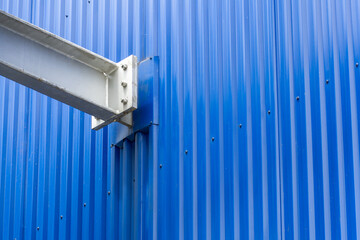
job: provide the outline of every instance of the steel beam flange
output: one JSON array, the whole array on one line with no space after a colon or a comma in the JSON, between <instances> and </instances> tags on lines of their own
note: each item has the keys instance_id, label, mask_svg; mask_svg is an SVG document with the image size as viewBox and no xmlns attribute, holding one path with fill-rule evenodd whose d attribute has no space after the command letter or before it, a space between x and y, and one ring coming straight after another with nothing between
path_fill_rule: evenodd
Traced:
<instances>
[{"instance_id":1,"label":"steel beam flange","mask_svg":"<svg viewBox=\"0 0 360 240\"><path fill-rule=\"evenodd\" d=\"M132 123L132 117L131 112L137 108L138 104L137 88L138 80L138 67L137 58L132 55L118 63L116 63L67 40L5 12L0 10L0 74L12 80L89 114L93 116L92 127L97 130L113 122L117 121L130 127Z\"/></svg>"}]
</instances>

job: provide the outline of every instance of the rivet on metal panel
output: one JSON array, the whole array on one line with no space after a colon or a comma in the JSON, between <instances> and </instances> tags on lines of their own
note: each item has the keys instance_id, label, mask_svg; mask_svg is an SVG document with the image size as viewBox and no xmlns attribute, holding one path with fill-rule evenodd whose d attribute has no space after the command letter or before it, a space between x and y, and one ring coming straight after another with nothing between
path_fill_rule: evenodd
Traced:
<instances>
[{"instance_id":1,"label":"rivet on metal panel","mask_svg":"<svg viewBox=\"0 0 360 240\"><path fill-rule=\"evenodd\" d=\"M160 170L162 168L162 164L160 164L159 166Z\"/></svg>"},{"instance_id":2,"label":"rivet on metal panel","mask_svg":"<svg viewBox=\"0 0 360 240\"><path fill-rule=\"evenodd\" d=\"M121 68L125 71L127 70L127 66L128 65L124 64L120 66L122 67Z\"/></svg>"},{"instance_id":3,"label":"rivet on metal panel","mask_svg":"<svg viewBox=\"0 0 360 240\"><path fill-rule=\"evenodd\" d=\"M125 82L121 82L122 87L125 87L123 88L127 87L127 83Z\"/></svg>"},{"instance_id":4,"label":"rivet on metal panel","mask_svg":"<svg viewBox=\"0 0 360 240\"><path fill-rule=\"evenodd\" d=\"M40 228L38 226L37 228L38 232Z\"/></svg>"},{"instance_id":5,"label":"rivet on metal panel","mask_svg":"<svg viewBox=\"0 0 360 240\"><path fill-rule=\"evenodd\" d=\"M329 83L329 79L327 79L326 82L327 85Z\"/></svg>"},{"instance_id":6,"label":"rivet on metal panel","mask_svg":"<svg viewBox=\"0 0 360 240\"><path fill-rule=\"evenodd\" d=\"M86 203L84 203L84 207L86 207Z\"/></svg>"},{"instance_id":7,"label":"rivet on metal panel","mask_svg":"<svg viewBox=\"0 0 360 240\"><path fill-rule=\"evenodd\" d=\"M213 136L211 140L214 142L215 138Z\"/></svg>"},{"instance_id":8,"label":"rivet on metal panel","mask_svg":"<svg viewBox=\"0 0 360 240\"><path fill-rule=\"evenodd\" d=\"M242 128L242 124L239 124L239 128Z\"/></svg>"},{"instance_id":9,"label":"rivet on metal panel","mask_svg":"<svg viewBox=\"0 0 360 240\"><path fill-rule=\"evenodd\" d=\"M271 112L270 111L269 109L268 112L269 116Z\"/></svg>"},{"instance_id":10,"label":"rivet on metal panel","mask_svg":"<svg viewBox=\"0 0 360 240\"><path fill-rule=\"evenodd\" d=\"M61 214L60 219L63 219L63 216Z\"/></svg>"},{"instance_id":11,"label":"rivet on metal panel","mask_svg":"<svg viewBox=\"0 0 360 240\"><path fill-rule=\"evenodd\" d=\"M125 98L120 101L124 104L127 104L128 100Z\"/></svg>"},{"instance_id":12,"label":"rivet on metal panel","mask_svg":"<svg viewBox=\"0 0 360 240\"><path fill-rule=\"evenodd\" d=\"M111 192L109 191L107 193L109 196Z\"/></svg>"},{"instance_id":13,"label":"rivet on metal panel","mask_svg":"<svg viewBox=\"0 0 360 240\"><path fill-rule=\"evenodd\" d=\"M185 150L185 154L189 153L188 152L188 150Z\"/></svg>"},{"instance_id":14,"label":"rivet on metal panel","mask_svg":"<svg viewBox=\"0 0 360 240\"><path fill-rule=\"evenodd\" d=\"M357 68L359 65L359 63L358 63L355 64Z\"/></svg>"},{"instance_id":15,"label":"rivet on metal panel","mask_svg":"<svg viewBox=\"0 0 360 240\"><path fill-rule=\"evenodd\" d=\"M298 95L296 98L296 99L298 102L300 98L299 97Z\"/></svg>"}]
</instances>

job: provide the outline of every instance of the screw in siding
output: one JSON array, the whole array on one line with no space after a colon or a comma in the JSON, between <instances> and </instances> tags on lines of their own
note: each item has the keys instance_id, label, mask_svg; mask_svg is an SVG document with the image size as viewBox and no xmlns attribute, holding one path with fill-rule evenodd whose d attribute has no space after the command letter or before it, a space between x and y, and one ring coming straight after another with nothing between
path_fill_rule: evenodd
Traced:
<instances>
[{"instance_id":1,"label":"screw in siding","mask_svg":"<svg viewBox=\"0 0 360 240\"><path fill-rule=\"evenodd\" d=\"M188 150L185 150L185 154L188 154Z\"/></svg>"},{"instance_id":2,"label":"screw in siding","mask_svg":"<svg viewBox=\"0 0 360 240\"><path fill-rule=\"evenodd\" d=\"M109 196L111 192L109 191L107 193Z\"/></svg>"},{"instance_id":3,"label":"screw in siding","mask_svg":"<svg viewBox=\"0 0 360 240\"><path fill-rule=\"evenodd\" d=\"M159 166L160 170L162 168L162 164L160 164Z\"/></svg>"},{"instance_id":4,"label":"screw in siding","mask_svg":"<svg viewBox=\"0 0 360 240\"><path fill-rule=\"evenodd\" d=\"M329 84L329 79L327 79L326 82L326 84Z\"/></svg>"},{"instance_id":5,"label":"screw in siding","mask_svg":"<svg viewBox=\"0 0 360 240\"><path fill-rule=\"evenodd\" d=\"M268 110L268 114L269 116L271 112L269 111L271 110Z\"/></svg>"},{"instance_id":6,"label":"screw in siding","mask_svg":"<svg viewBox=\"0 0 360 240\"><path fill-rule=\"evenodd\" d=\"M355 64L357 68L359 65L359 63L358 63Z\"/></svg>"},{"instance_id":7,"label":"screw in siding","mask_svg":"<svg viewBox=\"0 0 360 240\"><path fill-rule=\"evenodd\" d=\"M63 219L63 216L61 214L60 219Z\"/></svg>"},{"instance_id":8,"label":"screw in siding","mask_svg":"<svg viewBox=\"0 0 360 240\"><path fill-rule=\"evenodd\" d=\"M296 99L298 102L300 98L299 97L298 95L296 98Z\"/></svg>"},{"instance_id":9,"label":"screw in siding","mask_svg":"<svg viewBox=\"0 0 360 240\"><path fill-rule=\"evenodd\" d=\"M214 142L215 138L213 136L211 140Z\"/></svg>"},{"instance_id":10,"label":"screw in siding","mask_svg":"<svg viewBox=\"0 0 360 240\"><path fill-rule=\"evenodd\" d=\"M239 128L242 128L242 124L239 124Z\"/></svg>"},{"instance_id":11,"label":"screw in siding","mask_svg":"<svg viewBox=\"0 0 360 240\"><path fill-rule=\"evenodd\" d=\"M37 228L38 232L40 228L38 226Z\"/></svg>"},{"instance_id":12,"label":"screw in siding","mask_svg":"<svg viewBox=\"0 0 360 240\"><path fill-rule=\"evenodd\" d=\"M66 18L68 18L68 15L66 15Z\"/></svg>"},{"instance_id":13,"label":"screw in siding","mask_svg":"<svg viewBox=\"0 0 360 240\"><path fill-rule=\"evenodd\" d=\"M86 203L84 203L84 207L86 207Z\"/></svg>"},{"instance_id":14,"label":"screw in siding","mask_svg":"<svg viewBox=\"0 0 360 240\"><path fill-rule=\"evenodd\" d=\"M125 71L127 70L127 66L128 65L124 64L120 66L122 67L121 68Z\"/></svg>"}]
</instances>

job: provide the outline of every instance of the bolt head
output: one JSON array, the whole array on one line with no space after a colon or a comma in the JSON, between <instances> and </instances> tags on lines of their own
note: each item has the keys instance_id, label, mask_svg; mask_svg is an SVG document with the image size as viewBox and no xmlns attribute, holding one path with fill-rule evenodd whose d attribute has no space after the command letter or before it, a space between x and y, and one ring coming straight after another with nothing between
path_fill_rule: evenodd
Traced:
<instances>
[{"instance_id":1,"label":"bolt head","mask_svg":"<svg viewBox=\"0 0 360 240\"><path fill-rule=\"evenodd\" d=\"M124 104L127 104L128 100L125 98L120 101Z\"/></svg>"},{"instance_id":2,"label":"bolt head","mask_svg":"<svg viewBox=\"0 0 360 240\"><path fill-rule=\"evenodd\" d=\"M121 67L124 71L126 71L128 66L126 64L122 64Z\"/></svg>"},{"instance_id":3,"label":"bolt head","mask_svg":"<svg viewBox=\"0 0 360 240\"><path fill-rule=\"evenodd\" d=\"M127 87L127 83L125 82L121 82L122 87L125 87L123 88Z\"/></svg>"}]
</instances>

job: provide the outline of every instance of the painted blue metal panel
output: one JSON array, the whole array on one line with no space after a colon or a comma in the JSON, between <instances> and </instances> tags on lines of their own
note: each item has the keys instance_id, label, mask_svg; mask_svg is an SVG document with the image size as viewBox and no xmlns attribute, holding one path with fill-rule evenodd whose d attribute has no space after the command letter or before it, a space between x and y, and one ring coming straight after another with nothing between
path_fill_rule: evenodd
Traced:
<instances>
[{"instance_id":1,"label":"painted blue metal panel","mask_svg":"<svg viewBox=\"0 0 360 240\"><path fill-rule=\"evenodd\" d=\"M281 195L283 221L282 230L284 237L299 239L309 238L328 239L355 239L360 237L360 219L359 202L360 204L359 134L358 106L360 88L359 83L359 69L356 64L359 60L359 34L357 24L359 20L359 1L286 1L278 0L276 5L278 77L280 142L282 197Z\"/></svg>"},{"instance_id":2,"label":"painted blue metal panel","mask_svg":"<svg viewBox=\"0 0 360 240\"><path fill-rule=\"evenodd\" d=\"M359 123L358 114L360 67L356 63L360 61L359 1L237 0L81 0L0 0L0 8L70 40L115 61L134 53L140 60L159 55L159 105L153 107L158 113L158 125L151 125L147 131L136 133L133 138L124 140L118 147L109 147L118 141L122 128L114 124L97 132L91 131L90 116L5 79L0 80L0 239L141 239L211 239L308 239L355 239L360 237L360 208Z\"/></svg>"}]
</instances>

